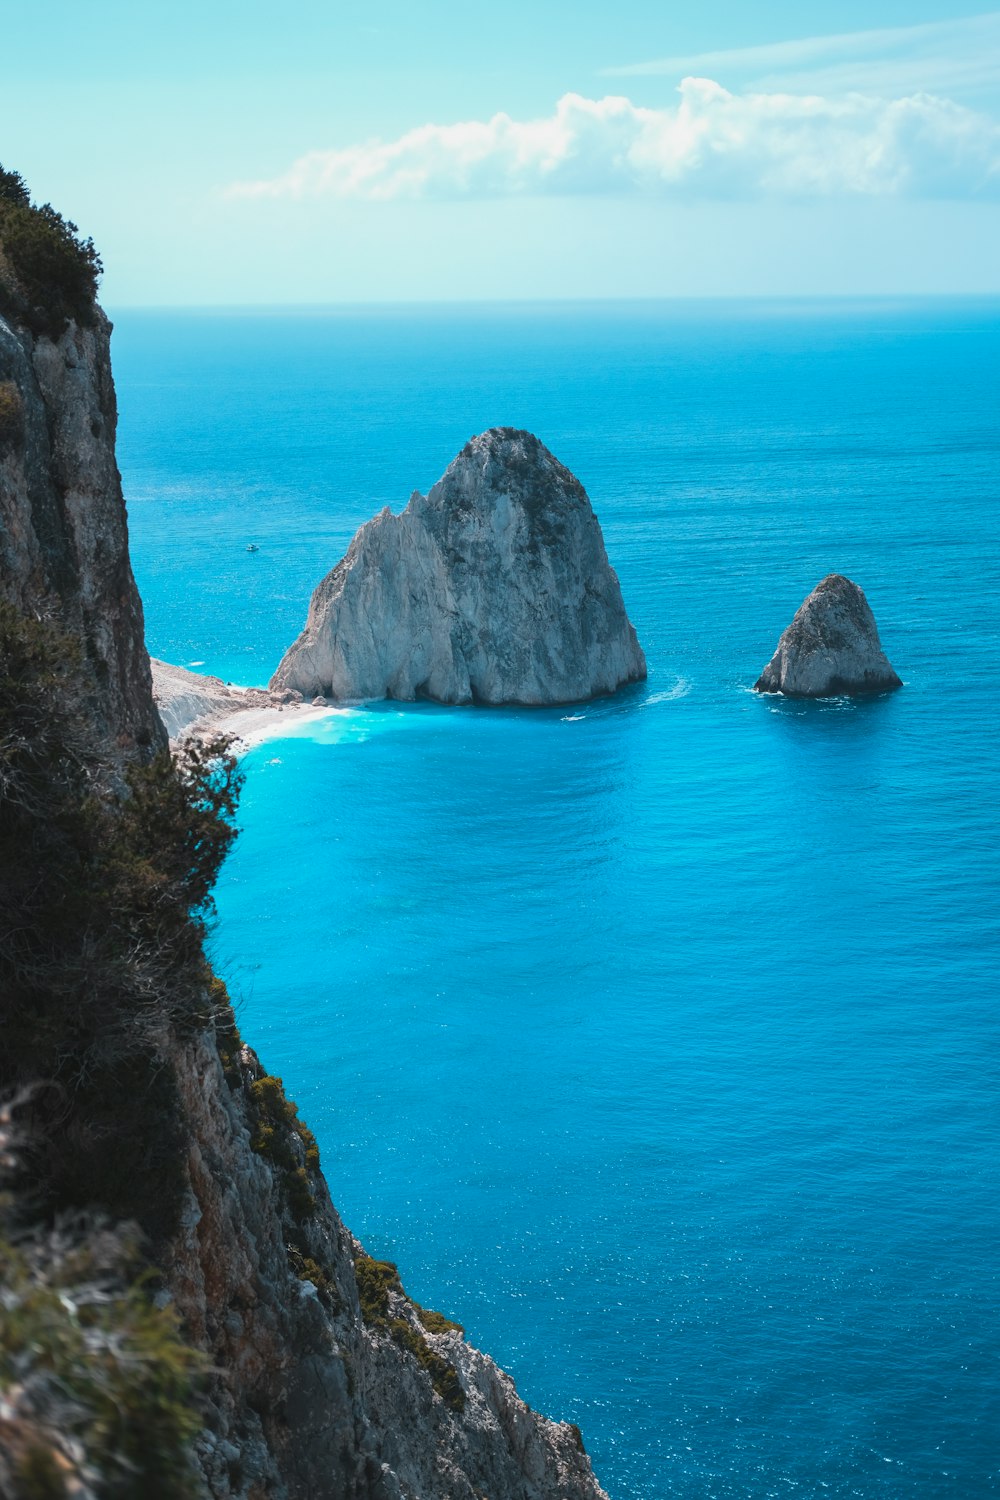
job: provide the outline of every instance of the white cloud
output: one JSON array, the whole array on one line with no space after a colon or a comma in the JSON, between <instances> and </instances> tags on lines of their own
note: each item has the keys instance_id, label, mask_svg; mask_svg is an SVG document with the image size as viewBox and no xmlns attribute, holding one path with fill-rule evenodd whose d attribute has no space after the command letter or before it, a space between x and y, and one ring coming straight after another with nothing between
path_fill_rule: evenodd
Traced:
<instances>
[{"instance_id":1,"label":"white cloud","mask_svg":"<svg viewBox=\"0 0 1000 1500\"><path fill-rule=\"evenodd\" d=\"M663 195L707 198L900 194L919 197L995 197L1000 187L1000 127L985 116L945 99L919 94L888 101L856 94L843 97L773 93L734 94L709 79L688 77L680 84L680 104L663 110L638 106L622 96L592 100L573 93L562 97L551 116L521 122L501 113L486 121L422 125L395 140L308 152L276 178L233 185L231 196L258 198L351 198L372 200L540 195Z\"/></svg>"},{"instance_id":2,"label":"white cloud","mask_svg":"<svg viewBox=\"0 0 1000 1500\"><path fill-rule=\"evenodd\" d=\"M678 76L708 73L725 81L764 90L778 89L824 93L856 91L880 95L903 91L959 92L983 90L1000 82L1000 11L952 20L811 37L742 48L668 57L603 70L607 76Z\"/></svg>"}]
</instances>

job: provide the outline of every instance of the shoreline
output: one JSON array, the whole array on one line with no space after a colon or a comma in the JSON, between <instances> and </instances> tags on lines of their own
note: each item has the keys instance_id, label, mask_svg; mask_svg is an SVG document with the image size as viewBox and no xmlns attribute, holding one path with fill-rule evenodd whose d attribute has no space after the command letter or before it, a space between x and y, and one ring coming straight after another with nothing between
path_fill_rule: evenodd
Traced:
<instances>
[{"instance_id":1,"label":"shoreline","mask_svg":"<svg viewBox=\"0 0 1000 1500\"><path fill-rule=\"evenodd\" d=\"M270 739L279 738L300 726L346 711L345 706L336 706L326 701L307 703L291 689L273 692L268 689L238 686L216 677L197 673L150 657L153 685L153 695L171 746L175 748L188 739L204 740L221 735L233 736L238 753L243 753Z\"/></svg>"},{"instance_id":2,"label":"shoreline","mask_svg":"<svg viewBox=\"0 0 1000 1500\"><path fill-rule=\"evenodd\" d=\"M343 713L348 710L327 705L321 707L303 703L278 706L247 707L198 719L184 729L176 739L171 738L171 744L178 744L188 738L206 739L218 735L231 735L236 743L237 753L243 753L269 740L279 738L305 724Z\"/></svg>"}]
</instances>

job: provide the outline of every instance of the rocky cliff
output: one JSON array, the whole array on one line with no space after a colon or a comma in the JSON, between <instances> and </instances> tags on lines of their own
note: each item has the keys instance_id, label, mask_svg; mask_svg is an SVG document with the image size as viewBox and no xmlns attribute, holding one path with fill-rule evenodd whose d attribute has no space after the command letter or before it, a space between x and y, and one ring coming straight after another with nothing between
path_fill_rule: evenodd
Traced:
<instances>
[{"instance_id":1,"label":"rocky cliff","mask_svg":"<svg viewBox=\"0 0 1000 1500\"><path fill-rule=\"evenodd\" d=\"M625 610L618 579L608 561L601 530L582 485L531 433L498 427L471 439L426 496L416 492L399 516L387 508L358 531L345 556L314 590L305 629L281 661L270 686L346 700L393 698L457 703L544 705L577 702L608 693L646 676L645 659Z\"/></svg>"},{"instance_id":2,"label":"rocky cliff","mask_svg":"<svg viewBox=\"0 0 1000 1500\"><path fill-rule=\"evenodd\" d=\"M825 577L807 597L780 638L774 654L755 685L755 691L801 697L864 696L895 689L903 685L882 650L875 620L861 587L841 575L832 574Z\"/></svg>"},{"instance_id":3,"label":"rocky cliff","mask_svg":"<svg viewBox=\"0 0 1000 1500\"><path fill-rule=\"evenodd\" d=\"M0 319L0 596L28 613L53 615L71 629L83 649L84 670L95 717L127 748L163 744L164 732L151 701L149 663L145 652L142 608L129 561L126 514L115 457L116 403L109 358L110 323L96 307L89 327L73 321L56 334L36 333L22 323Z\"/></svg>"},{"instance_id":4,"label":"rocky cliff","mask_svg":"<svg viewBox=\"0 0 1000 1500\"><path fill-rule=\"evenodd\" d=\"M518 1398L512 1382L444 1316L424 1310L406 1296L393 1265L370 1259L338 1219L320 1170L314 1144L274 1079L268 1078L251 1050L222 1028L222 1056L207 1036L185 1049L180 1073L191 1130L189 1192L183 1230L171 1248L167 1274L188 1327L225 1375L214 1385L210 1419L200 1439L200 1455L211 1493L223 1500L233 1495L374 1500L602 1500L576 1428L541 1419Z\"/></svg>"},{"instance_id":5,"label":"rocky cliff","mask_svg":"<svg viewBox=\"0 0 1000 1500\"><path fill-rule=\"evenodd\" d=\"M0 865L0 916L22 913L0 940L6 1046L0 1055L0 1093L16 1091L29 1144L13 1211L20 1250L0 1243L0 1493L17 1497L211 1497L220 1500L603 1500L576 1429L529 1411L507 1377L447 1319L412 1302L391 1265L371 1260L340 1222L321 1171L316 1143L282 1090L239 1037L224 988L209 974L188 912L207 841L217 837L210 765L196 761L179 775L153 754L166 740L153 701L114 449L115 415L107 320L91 305L80 318L35 309L27 278L10 275L0 218L0 595ZM192 1472L174 1450L188 1420L174 1409L185 1386L185 1357L146 1294L158 1288L157 1304L176 1309L183 1345L203 1357ZM124 1204L134 1205L144 1256L112 1280L94 1248ZM151 833L178 841L165 869ZM74 653L72 670L52 659L53 640ZM112 1320L119 1305L129 1312L127 1329ZM38 869L19 885L13 867ZM0 1167L9 1167L0 1119ZM47 1249L62 1234L71 1252Z\"/></svg>"}]
</instances>

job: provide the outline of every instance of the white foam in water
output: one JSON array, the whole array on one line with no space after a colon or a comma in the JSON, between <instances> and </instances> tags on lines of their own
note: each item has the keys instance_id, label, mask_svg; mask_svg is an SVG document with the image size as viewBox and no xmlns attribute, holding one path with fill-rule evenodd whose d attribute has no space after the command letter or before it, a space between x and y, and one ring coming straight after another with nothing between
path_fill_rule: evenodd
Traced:
<instances>
[{"instance_id":1,"label":"white foam in water","mask_svg":"<svg viewBox=\"0 0 1000 1500\"><path fill-rule=\"evenodd\" d=\"M390 715L372 712L361 708L330 708L321 714L296 723L294 715L288 715L285 722L274 725L267 738L272 742L276 740L306 740L322 744L362 743L376 734L398 726L398 722L405 714Z\"/></svg>"},{"instance_id":2,"label":"white foam in water","mask_svg":"<svg viewBox=\"0 0 1000 1500\"><path fill-rule=\"evenodd\" d=\"M688 695L691 690L691 684L689 680L679 676L672 688L652 694L642 703L641 707L653 706L664 702L675 701Z\"/></svg>"}]
</instances>

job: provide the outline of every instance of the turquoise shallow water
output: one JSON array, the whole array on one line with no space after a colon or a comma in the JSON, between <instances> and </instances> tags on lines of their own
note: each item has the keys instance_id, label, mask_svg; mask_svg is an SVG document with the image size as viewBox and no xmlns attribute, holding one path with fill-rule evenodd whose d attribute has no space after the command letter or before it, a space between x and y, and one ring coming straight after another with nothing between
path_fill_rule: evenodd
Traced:
<instances>
[{"instance_id":1,"label":"turquoise shallow water","mask_svg":"<svg viewBox=\"0 0 1000 1500\"><path fill-rule=\"evenodd\" d=\"M215 957L242 1000L242 1026L315 1127L337 1206L374 1253L395 1258L413 1295L458 1317L544 1411L578 1422L612 1500L682 1496L972 1497L1000 1492L997 1428L997 754L1000 309L996 304L859 303L394 310L271 316L122 314L113 341L122 415L120 452L151 650L239 681L263 681L302 622L310 590L367 515L431 483L470 434L498 422L533 428L588 486L650 663L649 684L586 708L537 712L381 707L352 711L250 754L240 843L220 883ZM796 704L758 698L747 691L804 593L834 568L865 586L905 690L869 703Z\"/></svg>"}]
</instances>

